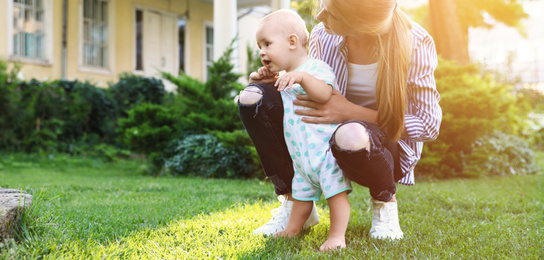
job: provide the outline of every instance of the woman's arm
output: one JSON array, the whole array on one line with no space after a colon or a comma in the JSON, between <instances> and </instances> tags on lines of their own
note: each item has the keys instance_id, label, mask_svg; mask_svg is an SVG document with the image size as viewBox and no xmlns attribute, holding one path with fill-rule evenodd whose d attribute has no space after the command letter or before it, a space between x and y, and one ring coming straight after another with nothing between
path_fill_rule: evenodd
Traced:
<instances>
[{"instance_id":1,"label":"woman's arm","mask_svg":"<svg viewBox=\"0 0 544 260\"><path fill-rule=\"evenodd\" d=\"M377 111L351 103L337 90L333 90L331 97L326 103L318 103L313 101L306 95L298 95L297 100L293 101L293 104L306 107L313 108L312 110L299 109L295 111L296 114L304 116L302 120L308 123L341 123L350 120L358 120L376 123L377 119Z\"/></svg>"},{"instance_id":2,"label":"woman's arm","mask_svg":"<svg viewBox=\"0 0 544 260\"><path fill-rule=\"evenodd\" d=\"M411 60L411 65L409 69L407 86L408 100L407 112L405 116L405 137L414 141L422 142L431 141L437 138L442 117L442 111L439 105L440 96L437 90L434 75L434 71L438 64L435 46L431 37L427 34L426 36L422 37L418 45L414 49ZM422 29L417 31L421 32Z\"/></svg>"}]
</instances>

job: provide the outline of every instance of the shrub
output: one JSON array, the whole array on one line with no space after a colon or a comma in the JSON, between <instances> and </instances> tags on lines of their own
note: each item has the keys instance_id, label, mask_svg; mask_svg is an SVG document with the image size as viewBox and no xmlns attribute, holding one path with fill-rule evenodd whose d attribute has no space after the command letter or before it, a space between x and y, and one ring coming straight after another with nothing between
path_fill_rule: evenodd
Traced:
<instances>
[{"instance_id":1,"label":"shrub","mask_svg":"<svg viewBox=\"0 0 544 260\"><path fill-rule=\"evenodd\" d=\"M25 151L28 153L53 153L59 151L60 146L58 140L58 136L61 134L64 122L60 120L54 119L50 119L44 121L39 124L41 129L37 129L30 134L29 136L25 136L23 142L25 146Z\"/></svg>"},{"instance_id":2,"label":"shrub","mask_svg":"<svg viewBox=\"0 0 544 260\"><path fill-rule=\"evenodd\" d=\"M261 67L263 66L260 56L260 51L257 49L253 50L253 48L249 44L246 49L247 59L247 71L245 75L247 79L251 73L256 71Z\"/></svg>"},{"instance_id":3,"label":"shrub","mask_svg":"<svg viewBox=\"0 0 544 260\"><path fill-rule=\"evenodd\" d=\"M174 112L180 119L183 132L191 134L203 134L216 130L225 132L229 132L244 128L239 118L237 105L233 101L233 97L237 90L244 88L240 84L236 82L240 75L232 72L233 65L229 63L232 48L228 48L219 60L213 63L209 70L210 78L205 84L182 73L179 78L167 73L163 73L163 77L170 81L177 86L177 95L167 102L167 106L171 107Z\"/></svg>"},{"instance_id":4,"label":"shrub","mask_svg":"<svg viewBox=\"0 0 544 260\"><path fill-rule=\"evenodd\" d=\"M36 80L31 80L27 82L21 82L17 85L19 90L18 105L19 121L14 127L18 134L17 138L25 142L25 150L30 151L43 150L42 141L42 137L56 135L54 139L48 138L55 142L55 151L74 153L74 144L87 135L97 135L102 141L113 140L114 130L114 117L113 102L106 94L104 90L96 87L88 82L60 80L49 82L40 82ZM34 133L41 131L50 131L47 133ZM42 146L34 148L34 145Z\"/></svg>"},{"instance_id":5,"label":"shrub","mask_svg":"<svg viewBox=\"0 0 544 260\"><path fill-rule=\"evenodd\" d=\"M165 162L165 172L175 176L195 176L221 178L226 178L255 177L255 169L252 159L250 150L243 146L228 147L212 134L203 134L201 135L187 135L184 139L172 142L169 149L169 155Z\"/></svg>"},{"instance_id":6,"label":"shrub","mask_svg":"<svg viewBox=\"0 0 544 260\"><path fill-rule=\"evenodd\" d=\"M212 66L208 67L208 71L209 77L205 84L205 88L206 92L210 93L214 99L227 99L231 100L235 96L237 92L244 88L243 86L237 82L238 78L242 75L233 72L234 65L230 62L232 53L234 49L232 48L235 38L229 46L218 60L213 62Z\"/></svg>"},{"instance_id":7,"label":"shrub","mask_svg":"<svg viewBox=\"0 0 544 260\"><path fill-rule=\"evenodd\" d=\"M13 149L20 145L15 125L19 122L21 114L17 102L20 98L20 93L17 89L16 75L20 68L17 66L10 70L4 60L0 60L0 138L0 149Z\"/></svg>"},{"instance_id":8,"label":"shrub","mask_svg":"<svg viewBox=\"0 0 544 260\"><path fill-rule=\"evenodd\" d=\"M164 149L169 142L174 138L178 127L176 119L169 109L159 105L146 103L142 103L127 111L128 117L123 119L119 120L118 125L119 141L127 145L131 150L149 155L154 152L158 152Z\"/></svg>"},{"instance_id":9,"label":"shrub","mask_svg":"<svg viewBox=\"0 0 544 260\"><path fill-rule=\"evenodd\" d=\"M115 116L114 103L113 99L107 96L106 91L93 85L89 82L81 82L76 80L72 81L64 80L60 80L53 83L58 87L64 89L63 120L67 123L63 133L62 139L68 141L81 139L86 134L95 134L104 139L112 141L115 131L114 120Z\"/></svg>"},{"instance_id":10,"label":"shrub","mask_svg":"<svg viewBox=\"0 0 544 260\"><path fill-rule=\"evenodd\" d=\"M224 144L226 148L237 150L235 149L240 149L245 155L245 150L239 147L244 147L249 150L250 154L251 160L246 160L244 167L250 172L254 172L254 176L258 178L263 178L265 175L263 170L261 166L260 159L256 150L246 130L235 130L231 132L227 132L213 131L211 133L218 138L219 141Z\"/></svg>"},{"instance_id":11,"label":"shrub","mask_svg":"<svg viewBox=\"0 0 544 260\"><path fill-rule=\"evenodd\" d=\"M178 86L178 93L173 100L168 103L168 107L171 107L174 112L178 117L181 123L182 130L187 133L198 134L203 134L213 130L226 131L232 131L243 127L238 115L237 105L230 99L224 98L216 99L210 92L206 90L205 85L197 80L185 75L175 78L168 74L164 76Z\"/></svg>"},{"instance_id":12,"label":"shrub","mask_svg":"<svg viewBox=\"0 0 544 260\"><path fill-rule=\"evenodd\" d=\"M518 96L514 95L511 86L495 82L491 77L481 76L478 72L478 68L473 65L463 66L457 66L450 62L441 59L435 74L437 88L442 97L440 103L443 113L442 123L439 137L435 141L425 144L422 157L417 169L420 173L437 177L448 177L462 175L466 164L464 160L465 156L471 153L476 140L492 133L496 130L511 135L520 135L526 127L525 121L529 108Z\"/></svg>"},{"instance_id":13,"label":"shrub","mask_svg":"<svg viewBox=\"0 0 544 260\"><path fill-rule=\"evenodd\" d=\"M497 131L478 139L473 145L472 152L466 157L466 167L463 173L470 176L489 175L487 176L498 175L523 175L534 174L537 172L537 168L533 161L533 151L529 148L528 144L516 136L509 135Z\"/></svg>"},{"instance_id":14,"label":"shrub","mask_svg":"<svg viewBox=\"0 0 544 260\"><path fill-rule=\"evenodd\" d=\"M244 87L235 81L241 76L232 72L233 65L229 63L232 49L230 48L209 68L210 78L205 84L182 73L179 78L167 73L163 73L163 77L175 84L177 88L177 95L166 101L166 105L171 108L176 116L180 121L182 133L185 137L171 143L170 148L160 156L165 165L164 172L174 175L196 175L206 177L241 177L264 176L256 170L260 164L257 154L246 132L242 130L243 126L239 118L237 105L233 101L233 96ZM161 162L157 159L155 165Z\"/></svg>"},{"instance_id":15,"label":"shrub","mask_svg":"<svg viewBox=\"0 0 544 260\"><path fill-rule=\"evenodd\" d=\"M117 118L118 117L122 118L127 116L126 111L130 110L134 106L142 103L163 104L166 92L163 84L160 79L139 76L127 73L122 73L118 82L110 86L109 90L115 102Z\"/></svg>"}]
</instances>

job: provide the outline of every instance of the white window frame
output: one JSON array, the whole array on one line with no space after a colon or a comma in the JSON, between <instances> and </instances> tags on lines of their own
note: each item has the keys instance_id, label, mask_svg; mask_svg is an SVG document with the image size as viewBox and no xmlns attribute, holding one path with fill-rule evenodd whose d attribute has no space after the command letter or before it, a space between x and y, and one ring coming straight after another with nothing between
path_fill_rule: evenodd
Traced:
<instances>
[{"instance_id":1,"label":"white window frame","mask_svg":"<svg viewBox=\"0 0 544 260\"><path fill-rule=\"evenodd\" d=\"M20 62L23 63L41 65L51 66L53 62L53 55L54 57L53 48L53 22L52 24L53 9L52 0L43 0L44 18L43 26L44 28L44 33L43 48L44 54L43 58L32 58L21 56L16 56L14 53L14 44L13 40L14 24L13 10L14 6L13 0L6 0L6 6L7 16L6 14L7 22L7 28L6 32L8 61Z\"/></svg>"},{"instance_id":2,"label":"white window frame","mask_svg":"<svg viewBox=\"0 0 544 260\"><path fill-rule=\"evenodd\" d=\"M205 20L203 24L203 47L204 45L203 51L203 55L202 59L203 63L203 81L207 81L208 77L208 65L212 65L210 63L214 61L213 58L213 52L214 48L213 44L210 46L208 46L207 39L207 28L212 28L212 31L214 28L213 23L214 22ZM212 60L210 61L207 60L207 52L208 48L211 48L212 54ZM214 39L214 43L215 41L217 39Z\"/></svg>"},{"instance_id":3,"label":"white window frame","mask_svg":"<svg viewBox=\"0 0 544 260\"><path fill-rule=\"evenodd\" d=\"M115 65L115 25L114 21L115 17L115 0L105 0L108 4L108 10L107 35L108 39L107 44L107 56L106 67L102 68L98 67L90 66L84 64L84 12L84 0L79 0L79 16L78 14L79 21L79 25L78 40L79 44L78 70L82 72L89 73L107 75L114 75Z\"/></svg>"}]
</instances>

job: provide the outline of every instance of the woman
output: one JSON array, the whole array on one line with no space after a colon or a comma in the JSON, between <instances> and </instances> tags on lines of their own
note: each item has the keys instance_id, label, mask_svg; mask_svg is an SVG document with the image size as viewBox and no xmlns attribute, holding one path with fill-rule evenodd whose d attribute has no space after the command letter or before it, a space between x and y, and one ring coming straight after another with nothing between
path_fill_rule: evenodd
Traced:
<instances>
[{"instance_id":1,"label":"woman","mask_svg":"<svg viewBox=\"0 0 544 260\"><path fill-rule=\"evenodd\" d=\"M331 150L345 176L352 181L369 188L373 207L373 216L370 234L372 238L384 238L399 239L404 236L399 224L396 196L396 182L408 185L414 185L413 170L421 154L423 142L434 140L438 134L442 113L438 103L440 98L436 88L433 74L438 62L433 40L423 28L409 19L398 7L395 0L321 0L321 11L316 18L321 22L312 31L309 43L309 53L311 57L325 61L332 67L336 75L338 89L326 103L315 103L301 94L293 104L308 108L295 111L309 123L340 123L330 140ZM277 90L266 84L249 85L240 95L238 103L241 118L256 148L267 176L273 183L277 194L286 197L269 222L255 231L255 233L271 234L283 229L288 220L291 206L291 184L293 176L292 163L286 148L282 130L283 104ZM307 222L306 228L316 223L318 218L314 210Z\"/></svg>"}]
</instances>

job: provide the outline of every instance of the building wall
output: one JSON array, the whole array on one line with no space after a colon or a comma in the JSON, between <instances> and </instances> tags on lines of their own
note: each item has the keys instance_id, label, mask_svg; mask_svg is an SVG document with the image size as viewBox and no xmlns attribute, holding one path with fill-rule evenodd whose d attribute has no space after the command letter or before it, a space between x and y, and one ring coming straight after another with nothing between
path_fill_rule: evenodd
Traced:
<instances>
[{"instance_id":1,"label":"building wall","mask_svg":"<svg viewBox=\"0 0 544 260\"><path fill-rule=\"evenodd\" d=\"M244 14L238 21L239 28L238 35L239 47L238 51L239 59L239 72L242 76L239 81L244 84L248 84L248 77L247 79L248 69L247 61L248 59L247 50L248 46L252 51L258 51L258 47L257 45L255 36L259 22L261 21L264 16L271 12L271 8L266 6L256 7L256 8L240 10L239 15L240 17L240 13Z\"/></svg>"},{"instance_id":2,"label":"building wall","mask_svg":"<svg viewBox=\"0 0 544 260\"><path fill-rule=\"evenodd\" d=\"M186 39L191 39L186 47L185 60L190 62L186 63L186 73L193 77L204 80L204 56L203 58L204 50L204 30L205 22L213 22L213 3L209 3L198 0L189 0L189 5L190 9L188 14L186 34Z\"/></svg>"},{"instance_id":3,"label":"building wall","mask_svg":"<svg viewBox=\"0 0 544 260\"><path fill-rule=\"evenodd\" d=\"M203 37L204 21L213 21L213 4L198 0L110 0L109 5L111 16L108 33L112 43L109 47L109 54L112 58L110 70L90 70L80 65L82 51L80 46L81 36L81 4L84 0L68 0L67 17L66 79L90 80L102 86L107 86L107 82L116 82L120 73L125 72L134 72L135 64L135 8L143 6L151 10L171 14L175 21L179 18L186 18L186 51L185 55L186 65L186 74L203 80ZM22 73L25 79L35 78L40 80L49 79L58 79L62 77L62 38L63 0L43 0L51 3L53 12L50 23L45 26L52 26L52 46L50 50L52 59L49 64L22 63ZM0 54L0 58L8 58L8 43L12 36L8 35L8 28L9 24L7 20L8 10L8 0L0 0L0 40ZM172 39L177 55L177 27L172 32ZM178 58L173 59L177 65Z\"/></svg>"}]
</instances>

